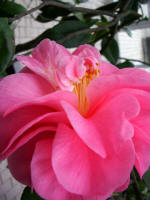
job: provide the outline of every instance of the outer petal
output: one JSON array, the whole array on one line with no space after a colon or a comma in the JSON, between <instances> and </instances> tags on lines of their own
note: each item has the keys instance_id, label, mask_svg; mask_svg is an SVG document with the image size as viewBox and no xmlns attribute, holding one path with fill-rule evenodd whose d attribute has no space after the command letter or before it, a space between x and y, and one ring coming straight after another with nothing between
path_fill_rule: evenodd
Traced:
<instances>
[{"instance_id":1,"label":"outer petal","mask_svg":"<svg viewBox=\"0 0 150 200\"><path fill-rule=\"evenodd\" d=\"M96 79L92 81L91 82L88 87L87 90L87 96L90 110L94 110L96 108L97 104L101 104L105 99L115 91L122 88L129 88L141 90L150 91L150 74L142 70L138 69L127 69L125 70L121 69L123 70L118 70L114 73L109 75L101 75Z\"/></svg>"},{"instance_id":2,"label":"outer petal","mask_svg":"<svg viewBox=\"0 0 150 200\"><path fill-rule=\"evenodd\" d=\"M52 143L52 139L46 139L44 140L40 140L36 145L31 164L31 174L33 186L39 195L46 200L79 200L82 198L77 196L79 195L74 195L66 191L58 182L52 168L51 163L51 153Z\"/></svg>"},{"instance_id":3,"label":"outer petal","mask_svg":"<svg viewBox=\"0 0 150 200\"><path fill-rule=\"evenodd\" d=\"M99 64L100 62L100 54L97 48L94 47L90 45L86 44L87 45L81 45L73 52L73 56L74 55L84 58L88 57L92 57L96 59Z\"/></svg>"},{"instance_id":4,"label":"outer petal","mask_svg":"<svg viewBox=\"0 0 150 200\"><path fill-rule=\"evenodd\" d=\"M41 106L31 105L27 108L29 109L23 108L21 108L12 113L11 113L5 117L0 119L0 125L1 129L0 134L1 138L3 138L3 139L0 143L0 152L4 150L4 149L8 144L11 139L19 129L20 129L33 120L38 117L48 112L51 112L51 109L45 106ZM8 127L7 129L5 128Z\"/></svg>"},{"instance_id":5,"label":"outer petal","mask_svg":"<svg viewBox=\"0 0 150 200\"><path fill-rule=\"evenodd\" d=\"M64 102L63 101L63 106L72 126L83 141L93 150L101 156L105 158L108 153L108 155L113 154L119 151L123 144L133 136L134 132L132 125L129 121L137 116L139 112L140 107L137 101L133 96L126 94L122 95L119 95L113 98L102 106L98 107L96 112L89 116L84 118L70 105Z\"/></svg>"},{"instance_id":6,"label":"outer petal","mask_svg":"<svg viewBox=\"0 0 150 200\"><path fill-rule=\"evenodd\" d=\"M72 78L71 80L67 77L66 70L66 66L69 64L70 67L74 69L74 66L78 65L77 64L73 64L74 60L70 53L62 46L53 41L51 41L47 39L45 39L33 50L32 54L33 58L26 56L19 56L16 58L20 61L33 71L49 81L56 90L59 86L62 89L68 90L72 90Z\"/></svg>"},{"instance_id":7,"label":"outer petal","mask_svg":"<svg viewBox=\"0 0 150 200\"><path fill-rule=\"evenodd\" d=\"M150 137L146 137L148 136L139 128L135 126L135 136L133 137L133 141L135 148L135 156L136 154L135 166L138 171L138 174L139 172L141 179L143 175L146 172L150 165Z\"/></svg>"},{"instance_id":8,"label":"outer petal","mask_svg":"<svg viewBox=\"0 0 150 200\"><path fill-rule=\"evenodd\" d=\"M69 191L77 194L93 196L98 195L109 195L120 186L124 184L127 179L128 178L134 163L134 151L132 143L130 141L126 142L120 152L112 157L110 157L103 159L88 148L80 139L73 130L68 127L64 125L60 125L55 136L52 151L52 165L58 180L63 187Z\"/></svg>"},{"instance_id":9,"label":"outer petal","mask_svg":"<svg viewBox=\"0 0 150 200\"><path fill-rule=\"evenodd\" d=\"M73 53L73 55L77 56L83 60L84 64L87 69L87 71L90 70L91 66L93 70L94 69L95 69L99 68L100 64L100 54L98 50L94 47L90 45L82 45L78 47Z\"/></svg>"},{"instance_id":10,"label":"outer petal","mask_svg":"<svg viewBox=\"0 0 150 200\"><path fill-rule=\"evenodd\" d=\"M61 56L62 54L62 57L67 55L70 56L70 54L68 50L62 46L58 44L54 41L50 41L49 39L44 39L44 41L43 39L32 52L32 57L37 60L41 63L42 63L46 70L49 70L50 66L51 65L55 64L55 61L57 56ZM61 55L58 53L61 52Z\"/></svg>"},{"instance_id":11,"label":"outer petal","mask_svg":"<svg viewBox=\"0 0 150 200\"><path fill-rule=\"evenodd\" d=\"M19 73L17 74L11 75L4 78L0 81L0 113L3 113L7 109L15 105L18 105L32 100L36 98L47 94L52 92L52 89L50 85L48 82L38 76L34 74Z\"/></svg>"},{"instance_id":12,"label":"outer petal","mask_svg":"<svg viewBox=\"0 0 150 200\"><path fill-rule=\"evenodd\" d=\"M8 165L11 172L14 177L20 182L26 185L32 186L31 179L30 169L30 165L36 142L40 139L47 137L47 135L50 135L50 132L42 132L42 134L36 137L31 140L26 144L20 148L8 158Z\"/></svg>"},{"instance_id":13,"label":"outer petal","mask_svg":"<svg viewBox=\"0 0 150 200\"><path fill-rule=\"evenodd\" d=\"M18 148L26 143L36 135L39 133L39 126L42 130L41 131L46 128L46 130L49 130L56 131L57 123L66 123L67 120L65 114L61 112L55 112L53 113L48 113L37 118L33 120L24 126L19 129L10 140L7 146L3 151L1 154L0 159L4 159L14 152Z\"/></svg>"},{"instance_id":14,"label":"outer petal","mask_svg":"<svg viewBox=\"0 0 150 200\"><path fill-rule=\"evenodd\" d=\"M101 69L100 73L100 77L102 75L108 75L113 73L117 71L118 69L119 71L119 69L110 63L102 61L100 64L100 69Z\"/></svg>"}]
</instances>

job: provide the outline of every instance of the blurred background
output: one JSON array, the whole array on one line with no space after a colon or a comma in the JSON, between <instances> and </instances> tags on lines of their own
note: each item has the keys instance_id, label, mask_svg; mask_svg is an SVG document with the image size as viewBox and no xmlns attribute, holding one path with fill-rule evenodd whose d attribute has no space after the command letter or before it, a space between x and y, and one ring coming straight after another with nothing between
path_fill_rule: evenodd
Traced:
<instances>
[{"instance_id":1,"label":"blurred background","mask_svg":"<svg viewBox=\"0 0 150 200\"><path fill-rule=\"evenodd\" d=\"M138 13L142 15L142 18L133 20L121 29L114 34L111 29L110 34L106 35L109 37L113 37L117 43L117 49L115 44L111 40L107 49L109 49L110 54L109 54L103 50L103 58L108 60L114 64L116 64L122 68L124 63L132 64L136 67L144 68L146 70L150 71L150 19L150 1L142 0L138 7ZM25 44L29 41L31 41L37 37L50 27L54 27L59 21L59 14L58 17L47 20L41 17L41 15L37 21L37 16L39 16L42 11L38 10L28 15L23 17L16 21L13 28L14 32L15 45ZM24 186L19 183L13 179L7 167L7 161L0 162L0 200L19 200ZM78 6L86 8L94 9L119 1L103 0L96 0L74 1L65 0L62 2L71 3L78 7ZM39 0L15 0L14 2L18 3L25 7L28 10L37 6L42 2ZM98 49L102 49L102 40L95 40L94 42ZM33 48L23 50L16 52L13 56L13 60L16 53L18 54L28 52ZM83 16L79 13L75 13L78 20L84 21ZM17 72L18 70L19 64L14 60L13 66ZM109 47L110 45L112 49L116 48L115 56ZM106 19L104 16L102 23L103 23L110 18ZM0 16L2 11L1 10L3 5L0 5ZM7 73L9 74L11 70L8 70ZM109 57L111 53L113 58ZM117 61L115 60L117 55ZM96 25L98 26L99 21ZM92 37L95 35L93 33Z\"/></svg>"}]
</instances>

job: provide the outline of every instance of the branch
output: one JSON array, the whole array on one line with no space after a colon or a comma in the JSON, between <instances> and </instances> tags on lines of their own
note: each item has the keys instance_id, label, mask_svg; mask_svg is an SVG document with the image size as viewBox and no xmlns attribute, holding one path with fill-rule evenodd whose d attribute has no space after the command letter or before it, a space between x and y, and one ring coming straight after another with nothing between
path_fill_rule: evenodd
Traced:
<instances>
[{"instance_id":1,"label":"branch","mask_svg":"<svg viewBox=\"0 0 150 200\"><path fill-rule=\"evenodd\" d=\"M77 31L73 33L68 34L68 35L61 39L57 41L57 42L61 44L66 40L71 39L71 38L84 33L96 32L104 30L113 26L117 23L118 23L119 20L124 17L128 15L129 14L131 14L140 16L142 16L133 11L128 11L123 13L122 13L117 16L116 17L116 18L107 24L101 26L96 28L89 28Z\"/></svg>"},{"instance_id":2,"label":"branch","mask_svg":"<svg viewBox=\"0 0 150 200\"><path fill-rule=\"evenodd\" d=\"M91 32L96 32L107 29L108 28L113 27L120 19L129 14L132 12L132 14L140 16L140 15L133 11L127 11L127 12L119 14L120 15L117 15L115 19L106 24L96 28L89 28L80 30L69 34L63 38L59 40L55 41L61 44L66 40L81 34ZM20 44L16 46L16 53L18 53L35 47L41 40L45 38L46 37L42 38L41 39L41 35L38 36L38 37L33 40L26 43ZM121 27L118 28L121 29Z\"/></svg>"},{"instance_id":3,"label":"branch","mask_svg":"<svg viewBox=\"0 0 150 200\"><path fill-rule=\"evenodd\" d=\"M122 57L118 58L121 59L129 61L138 62L148 66L150 66L150 63L136 59L131 59Z\"/></svg>"},{"instance_id":4,"label":"branch","mask_svg":"<svg viewBox=\"0 0 150 200\"><path fill-rule=\"evenodd\" d=\"M133 186L133 187L135 191L136 199L139 200L143 200L142 195L140 190L139 185L137 181L134 169L133 168L131 175L131 176L133 180L133 184L132 182Z\"/></svg>"},{"instance_id":5,"label":"branch","mask_svg":"<svg viewBox=\"0 0 150 200\"><path fill-rule=\"evenodd\" d=\"M9 19L9 23L11 23L22 18L23 17L32 13L44 7L45 6L49 6L47 5L51 6L60 7L66 9L70 11L76 11L88 14L101 15L106 15L112 17L115 15L111 12L103 10L87 9L89 8L76 7L71 5L58 2L49 0L45 0L45 1L36 7L33 8L24 13L19 14L14 17Z\"/></svg>"}]
</instances>

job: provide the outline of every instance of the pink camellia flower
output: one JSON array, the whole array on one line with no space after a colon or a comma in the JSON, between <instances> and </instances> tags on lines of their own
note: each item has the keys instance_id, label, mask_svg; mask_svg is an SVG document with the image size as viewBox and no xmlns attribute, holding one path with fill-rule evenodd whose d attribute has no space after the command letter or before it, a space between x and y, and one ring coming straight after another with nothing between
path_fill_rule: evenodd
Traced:
<instances>
[{"instance_id":1,"label":"pink camellia flower","mask_svg":"<svg viewBox=\"0 0 150 200\"><path fill-rule=\"evenodd\" d=\"M0 82L0 156L1 160L7 158L10 171L17 180L35 189L38 194L43 198L47 200L104 200L111 196L113 192L117 192L125 190L129 184L130 174L134 164L141 177L149 167L150 161L150 74L144 71L133 68L119 69L112 65L101 60L100 55L97 49L89 45L82 45L71 54L63 47L53 41L45 39L32 51L32 57L24 56L19 56L18 59L27 67L19 73L5 77Z\"/></svg>"}]
</instances>

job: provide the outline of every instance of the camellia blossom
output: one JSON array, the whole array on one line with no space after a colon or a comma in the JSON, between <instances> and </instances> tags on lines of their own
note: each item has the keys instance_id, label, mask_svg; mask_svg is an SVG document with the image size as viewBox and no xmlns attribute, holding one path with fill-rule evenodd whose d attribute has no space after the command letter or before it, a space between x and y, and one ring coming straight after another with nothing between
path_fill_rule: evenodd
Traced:
<instances>
[{"instance_id":1,"label":"camellia blossom","mask_svg":"<svg viewBox=\"0 0 150 200\"><path fill-rule=\"evenodd\" d=\"M96 48L89 45L81 45L71 54L62 46L45 38L32 52L32 57L24 56L20 56L16 58L26 66L20 73L7 76L0 81L0 156L1 160L8 158L8 163L10 171L15 178L22 183L31 187L45 200L104 200L111 196L114 192L119 192L125 190L128 186L130 178L130 174L134 166L142 178L150 164L150 73L134 68L119 69L108 63L102 61L99 52Z\"/></svg>"}]
</instances>

